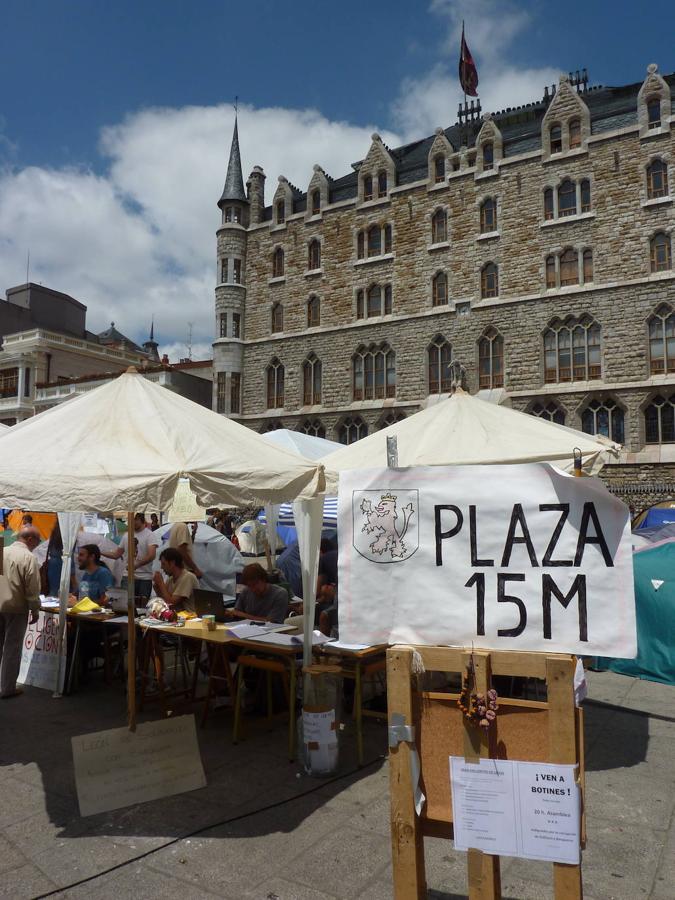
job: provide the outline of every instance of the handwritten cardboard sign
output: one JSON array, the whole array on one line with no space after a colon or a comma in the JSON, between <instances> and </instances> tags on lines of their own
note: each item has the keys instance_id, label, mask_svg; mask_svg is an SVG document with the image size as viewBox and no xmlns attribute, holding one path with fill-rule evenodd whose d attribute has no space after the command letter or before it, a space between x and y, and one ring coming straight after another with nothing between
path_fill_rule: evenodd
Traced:
<instances>
[{"instance_id":1,"label":"handwritten cardboard sign","mask_svg":"<svg viewBox=\"0 0 675 900\"><path fill-rule=\"evenodd\" d=\"M41 611L37 622L28 625L23 639L20 671L18 682L53 691L62 691L66 664L66 637L65 633L61 649L60 685L56 684L59 660L59 643L58 638L59 614Z\"/></svg>"},{"instance_id":2,"label":"handwritten cardboard sign","mask_svg":"<svg viewBox=\"0 0 675 900\"><path fill-rule=\"evenodd\" d=\"M339 637L347 642L433 644L503 650L545 651L633 658L636 654L635 607L629 510L595 478L574 478L546 464L449 466L344 471L339 478Z\"/></svg>"},{"instance_id":3,"label":"handwritten cardboard sign","mask_svg":"<svg viewBox=\"0 0 675 900\"><path fill-rule=\"evenodd\" d=\"M78 800L81 815L86 816L201 788L207 784L198 746L194 716L187 715L171 719L149 722L138 726L136 732L131 732L125 727L72 737L72 744Z\"/></svg>"}]
</instances>

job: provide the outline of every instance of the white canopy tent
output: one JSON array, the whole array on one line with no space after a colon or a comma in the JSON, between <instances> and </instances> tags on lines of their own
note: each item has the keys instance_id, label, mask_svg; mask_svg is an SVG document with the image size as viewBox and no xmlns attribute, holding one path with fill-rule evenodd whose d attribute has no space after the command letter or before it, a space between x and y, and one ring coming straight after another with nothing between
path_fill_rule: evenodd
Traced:
<instances>
[{"instance_id":1,"label":"white canopy tent","mask_svg":"<svg viewBox=\"0 0 675 900\"><path fill-rule=\"evenodd\" d=\"M143 378L133 368L114 381L78 396L16 426L2 436L3 452L0 464L0 503L6 506L43 510L111 512L122 509L129 512L129 528L133 528L133 511L158 511L170 507L180 479L187 478L201 505L225 504L276 503L297 498L307 501L326 488L322 467L277 447L273 447L249 429L212 412ZM133 599L129 601L129 722L135 728L135 696ZM61 582L61 623L65 621L67 590ZM129 583L133 585L133 562L130 558Z\"/></svg>"}]
</instances>

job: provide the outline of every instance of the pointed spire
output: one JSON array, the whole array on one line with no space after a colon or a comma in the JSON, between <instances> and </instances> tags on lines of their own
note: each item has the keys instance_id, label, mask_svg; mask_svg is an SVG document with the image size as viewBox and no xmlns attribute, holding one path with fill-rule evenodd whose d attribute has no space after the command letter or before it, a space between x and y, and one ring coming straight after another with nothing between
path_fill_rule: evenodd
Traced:
<instances>
[{"instance_id":1,"label":"pointed spire","mask_svg":"<svg viewBox=\"0 0 675 900\"><path fill-rule=\"evenodd\" d=\"M235 119L233 135L227 172L224 188L220 199L217 205L222 209L225 202L229 201L248 202L244 186L239 145L238 136L238 126L237 115L235 111Z\"/></svg>"},{"instance_id":2,"label":"pointed spire","mask_svg":"<svg viewBox=\"0 0 675 900\"><path fill-rule=\"evenodd\" d=\"M147 354L150 360L158 362L159 361L158 344L154 338L154 314L151 321L151 326L149 339L144 342L143 349Z\"/></svg>"}]
</instances>

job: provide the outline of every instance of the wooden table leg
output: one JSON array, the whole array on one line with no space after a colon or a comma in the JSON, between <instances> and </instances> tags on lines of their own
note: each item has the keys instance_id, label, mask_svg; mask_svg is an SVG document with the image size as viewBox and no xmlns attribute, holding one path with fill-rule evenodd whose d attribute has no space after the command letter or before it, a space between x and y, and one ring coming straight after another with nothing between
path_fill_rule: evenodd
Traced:
<instances>
[{"instance_id":1,"label":"wooden table leg","mask_svg":"<svg viewBox=\"0 0 675 900\"><path fill-rule=\"evenodd\" d=\"M293 656L290 661L290 670L289 703L289 759L292 763L295 757L295 746L296 724L295 718L296 698L296 660Z\"/></svg>"},{"instance_id":2,"label":"wooden table leg","mask_svg":"<svg viewBox=\"0 0 675 900\"><path fill-rule=\"evenodd\" d=\"M238 683L235 701L235 710L233 732L233 743L237 744L240 736L239 734L241 715L241 706L244 684L244 667L240 662L238 674Z\"/></svg>"},{"instance_id":3,"label":"wooden table leg","mask_svg":"<svg viewBox=\"0 0 675 900\"><path fill-rule=\"evenodd\" d=\"M197 655L195 662L192 680L192 684L190 698L191 702L194 703L196 695L198 677L202 653L203 641L199 640L198 644Z\"/></svg>"},{"instance_id":4,"label":"wooden table leg","mask_svg":"<svg viewBox=\"0 0 675 900\"><path fill-rule=\"evenodd\" d=\"M75 635L73 645L73 650L71 658L71 665L68 680L67 693L71 695L73 688L73 684L76 670L79 664L79 654L80 632L81 622L76 620L75 627Z\"/></svg>"},{"instance_id":5,"label":"wooden table leg","mask_svg":"<svg viewBox=\"0 0 675 900\"><path fill-rule=\"evenodd\" d=\"M355 670L355 684L354 713L356 722L357 738L357 761L359 766L363 766L363 732L362 728L363 724L362 705L362 673L360 660L357 660Z\"/></svg>"}]
</instances>

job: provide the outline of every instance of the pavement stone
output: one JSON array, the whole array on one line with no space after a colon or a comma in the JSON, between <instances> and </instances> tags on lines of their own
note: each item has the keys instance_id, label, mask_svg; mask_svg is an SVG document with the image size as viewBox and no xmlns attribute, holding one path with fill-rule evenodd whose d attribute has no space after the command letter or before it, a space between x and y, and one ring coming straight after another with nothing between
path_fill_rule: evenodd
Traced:
<instances>
[{"instance_id":1,"label":"pavement stone","mask_svg":"<svg viewBox=\"0 0 675 900\"><path fill-rule=\"evenodd\" d=\"M31 863L3 872L0 878L0 899L5 900L29 900L44 893L54 890L58 886Z\"/></svg>"}]
</instances>

